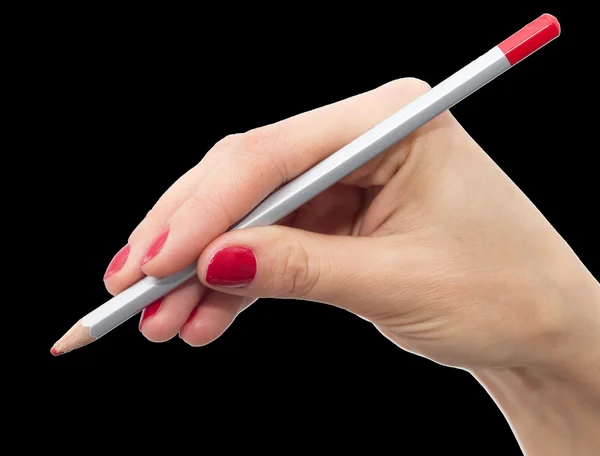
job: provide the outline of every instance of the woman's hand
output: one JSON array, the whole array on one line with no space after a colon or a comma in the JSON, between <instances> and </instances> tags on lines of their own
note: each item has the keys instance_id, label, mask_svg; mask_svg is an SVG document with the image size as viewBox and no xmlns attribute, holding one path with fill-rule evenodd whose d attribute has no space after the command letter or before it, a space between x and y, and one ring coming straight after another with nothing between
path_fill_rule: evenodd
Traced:
<instances>
[{"instance_id":1,"label":"woman's hand","mask_svg":"<svg viewBox=\"0 0 600 456\"><path fill-rule=\"evenodd\" d=\"M319 301L345 308L374 323L388 337L402 347L445 364L468 367L522 365L559 355L569 326L577 326L580 338L589 338L595 327L582 300L565 302L565 293L575 282L591 292L597 286L562 239L538 211L447 112L437 118L282 221L281 225L224 232L272 191L332 153L428 89L424 82L405 78L341 102L245 133L225 138L166 192L128 239L129 254L120 270L107 274L106 285L111 293L119 292L145 275L166 276L186 267L199 257L199 276L145 311L141 330L150 340L165 341L178 333L192 345L204 345L222 333L238 313L258 297L284 297Z\"/></svg>"},{"instance_id":2,"label":"woman's hand","mask_svg":"<svg viewBox=\"0 0 600 456\"><path fill-rule=\"evenodd\" d=\"M441 363L483 373L512 368L567 374L584 383L588 378L581 368L598 362L600 333L599 286L574 253L527 198L469 136L447 111L276 225L224 232L272 191L309 168L429 89L425 82L403 78L375 90L247 133L230 136L216 144L200 163L178 180L164 195L130 236L127 248L112 263L105 281L110 293L119 292L147 274L160 277L174 273L199 259L197 277L145 310L139 330L152 341L165 341L178 333L190 345L204 345L218 337L242 310L259 297L282 297L325 302L348 310L371 322L398 346ZM505 153L527 153L516 148Z\"/></svg>"}]
</instances>

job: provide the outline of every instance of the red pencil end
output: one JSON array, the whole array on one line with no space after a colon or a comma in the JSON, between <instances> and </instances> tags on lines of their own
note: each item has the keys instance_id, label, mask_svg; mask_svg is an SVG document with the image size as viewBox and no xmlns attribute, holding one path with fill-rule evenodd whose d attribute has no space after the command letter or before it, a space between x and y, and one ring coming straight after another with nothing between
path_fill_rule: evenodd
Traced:
<instances>
[{"instance_id":1,"label":"red pencil end","mask_svg":"<svg viewBox=\"0 0 600 456\"><path fill-rule=\"evenodd\" d=\"M553 16L549 14L544 14L502 42L498 46L504 54L511 65L514 65L533 53L559 36L561 32L561 28L557 19Z\"/></svg>"},{"instance_id":2,"label":"red pencil end","mask_svg":"<svg viewBox=\"0 0 600 456\"><path fill-rule=\"evenodd\" d=\"M62 354L62 352L58 351L56 348L52 347L50 351L50 353L54 356L58 356Z\"/></svg>"}]
</instances>

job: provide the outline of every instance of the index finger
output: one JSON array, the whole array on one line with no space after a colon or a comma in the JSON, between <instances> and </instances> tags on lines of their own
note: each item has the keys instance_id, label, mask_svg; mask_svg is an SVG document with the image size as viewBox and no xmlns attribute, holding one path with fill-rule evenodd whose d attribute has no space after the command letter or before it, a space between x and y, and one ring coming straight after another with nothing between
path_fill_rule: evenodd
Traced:
<instances>
[{"instance_id":1,"label":"index finger","mask_svg":"<svg viewBox=\"0 0 600 456\"><path fill-rule=\"evenodd\" d=\"M210 159L212 165L190 197L177 209L155 237L142 261L142 269L145 274L157 277L163 277L174 273L192 264L207 245L250 211L276 188L297 176L325 158L427 90L427 84L414 79L400 79L363 94L244 133L227 137L208 152L206 159ZM215 165L216 155L219 162Z\"/></svg>"}]
</instances>

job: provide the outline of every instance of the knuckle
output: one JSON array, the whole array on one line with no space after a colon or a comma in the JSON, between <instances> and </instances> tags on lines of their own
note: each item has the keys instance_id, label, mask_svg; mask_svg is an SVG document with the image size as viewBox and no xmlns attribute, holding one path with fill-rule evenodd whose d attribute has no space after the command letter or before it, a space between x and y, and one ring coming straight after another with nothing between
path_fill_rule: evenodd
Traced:
<instances>
[{"instance_id":1,"label":"knuckle","mask_svg":"<svg viewBox=\"0 0 600 456\"><path fill-rule=\"evenodd\" d=\"M238 133L234 133L236 134L231 134L226 136L221 139L211 148L211 152L217 150L217 151L234 149L238 145L240 141L239 137L242 135Z\"/></svg>"},{"instance_id":2,"label":"knuckle","mask_svg":"<svg viewBox=\"0 0 600 456\"><path fill-rule=\"evenodd\" d=\"M278 123L273 124L250 130L239 135L237 146L233 151L243 155L245 158L258 163L260 167L265 169L272 175L276 175L279 183L285 182L289 174L285 151L282 142L282 135L281 128Z\"/></svg>"},{"instance_id":3,"label":"knuckle","mask_svg":"<svg viewBox=\"0 0 600 456\"><path fill-rule=\"evenodd\" d=\"M224 194L211 190L205 190L201 191L195 191L184 204L185 209L191 214L202 214L203 219L210 219L210 222L215 222L219 224L225 224L229 225L233 224L234 218L231 212L231 204L229 204Z\"/></svg>"},{"instance_id":4,"label":"knuckle","mask_svg":"<svg viewBox=\"0 0 600 456\"><path fill-rule=\"evenodd\" d=\"M243 133L237 133L228 135L218 141L212 149L215 150L225 150L236 153L251 154L261 154L264 150L268 148L274 129L270 126L264 126L249 130Z\"/></svg>"},{"instance_id":5,"label":"knuckle","mask_svg":"<svg viewBox=\"0 0 600 456\"><path fill-rule=\"evenodd\" d=\"M185 209L189 210L193 213L197 211L201 208L212 205L218 208L218 201L213 197L212 193L204 192L201 194L195 191L190 196L184 203L183 206Z\"/></svg>"},{"instance_id":6,"label":"knuckle","mask_svg":"<svg viewBox=\"0 0 600 456\"><path fill-rule=\"evenodd\" d=\"M261 155L266 151L271 148L272 143L276 141L277 127L273 125L269 125L252 129L239 135L239 145L242 150L247 153L257 154Z\"/></svg>"},{"instance_id":7,"label":"knuckle","mask_svg":"<svg viewBox=\"0 0 600 456\"><path fill-rule=\"evenodd\" d=\"M211 149L210 153L220 153L227 152L236 163L242 162L246 165L241 167L240 180L254 183L266 176L275 176L276 184L279 185L287 181L290 175L288 162L286 158L285 149L281 143L282 137L280 123L276 123L252 129L243 133L232 134L222 139Z\"/></svg>"},{"instance_id":8,"label":"knuckle","mask_svg":"<svg viewBox=\"0 0 600 456\"><path fill-rule=\"evenodd\" d=\"M276 288L281 292L276 296L281 297L287 297L302 298L310 294L318 282L320 274L320 269L318 259L311 256L301 241L297 241L291 244L288 244L279 252L276 270L272 277L278 282Z\"/></svg>"}]
</instances>

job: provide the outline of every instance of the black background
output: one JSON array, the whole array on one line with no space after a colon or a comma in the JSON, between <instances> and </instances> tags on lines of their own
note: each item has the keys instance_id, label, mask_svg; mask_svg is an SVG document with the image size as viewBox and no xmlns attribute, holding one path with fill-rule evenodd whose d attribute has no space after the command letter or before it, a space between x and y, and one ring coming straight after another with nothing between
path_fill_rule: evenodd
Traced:
<instances>
[{"instance_id":1,"label":"black background","mask_svg":"<svg viewBox=\"0 0 600 456\"><path fill-rule=\"evenodd\" d=\"M595 91L587 79L581 11L570 5L556 7L544 2L475 3L473 8L441 10L426 3L419 8L371 2L359 5L279 4L260 9L225 5L222 13L205 6L181 11L144 8L129 12L116 9L54 11L30 55L34 73L32 116L38 127L29 133L54 152L40 155L42 235L38 266L49 283L35 308L36 335L28 360L30 382L38 384L28 396L27 409L48 433L45 443L65 450L74 447L74 436L87 438L86 446L119 448L127 442L140 452L161 447L173 453L189 445L196 453L213 454L231 449L234 444L286 454L303 446L315 451L367 444L366 454L374 453L376 444L400 454L519 454L518 446L501 412L470 375L400 351L365 321L331 307L311 303L262 300L240 315L222 338L205 348L190 348L177 337L162 345L146 341L138 331L135 317L94 344L57 359L48 354L53 343L74 322L110 297L101 282L106 266L158 197L219 139L360 93L399 77L414 76L436 84L546 11L555 15L563 25L561 37L452 109L469 132L536 204L597 276L598 264L593 217L598 205L593 156L598 148L587 146L592 122L583 118L581 104Z\"/></svg>"}]
</instances>

